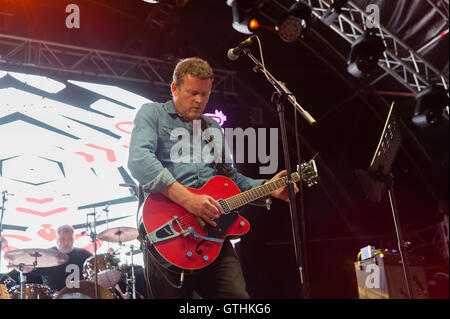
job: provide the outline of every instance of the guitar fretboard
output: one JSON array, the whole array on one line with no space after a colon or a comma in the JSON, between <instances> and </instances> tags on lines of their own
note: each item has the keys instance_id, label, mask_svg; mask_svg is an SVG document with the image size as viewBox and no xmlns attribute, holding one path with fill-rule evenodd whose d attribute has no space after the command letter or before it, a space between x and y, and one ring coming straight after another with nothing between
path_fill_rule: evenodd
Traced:
<instances>
[{"instance_id":1,"label":"guitar fretboard","mask_svg":"<svg viewBox=\"0 0 450 319\"><path fill-rule=\"evenodd\" d=\"M236 209L263 197L267 196L274 191L283 187L287 185L287 176L281 178L276 180L254 188L231 197L225 200L227 204L231 211L236 210ZM298 182L300 180L300 176L298 172L292 173L292 178L294 182Z\"/></svg>"}]
</instances>

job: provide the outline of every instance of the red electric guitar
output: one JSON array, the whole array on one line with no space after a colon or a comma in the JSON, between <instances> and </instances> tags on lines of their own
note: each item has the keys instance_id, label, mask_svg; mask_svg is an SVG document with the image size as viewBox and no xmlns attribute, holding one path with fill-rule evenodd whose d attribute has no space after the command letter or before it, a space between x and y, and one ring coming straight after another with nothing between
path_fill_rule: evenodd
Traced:
<instances>
[{"instance_id":1,"label":"red electric guitar","mask_svg":"<svg viewBox=\"0 0 450 319\"><path fill-rule=\"evenodd\" d=\"M238 214L237 209L260 198L267 196L272 192L287 185L287 176L241 193L239 189L232 180L224 176L214 176L201 189L187 188L195 194L206 194L217 200L221 207L221 216L215 221L218 226L214 227L208 224L203 229L198 223L195 217L182 207L169 200L163 195L159 193L152 194L147 197L142 208L143 224L146 231L146 239L149 244L149 249L151 253L161 265L174 271L187 270L195 271L210 265L218 256L225 238L229 236L241 236L248 232L250 228L249 222ZM300 165L300 172L292 173L292 179L296 182L302 180L309 186L317 184L318 176L317 169L313 159Z\"/></svg>"}]
</instances>

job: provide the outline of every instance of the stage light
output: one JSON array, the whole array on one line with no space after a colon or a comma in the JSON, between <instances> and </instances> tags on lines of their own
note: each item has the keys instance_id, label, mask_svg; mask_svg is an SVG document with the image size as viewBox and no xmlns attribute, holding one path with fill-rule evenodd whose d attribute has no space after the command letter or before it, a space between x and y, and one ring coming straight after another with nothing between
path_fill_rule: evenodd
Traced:
<instances>
[{"instance_id":1,"label":"stage light","mask_svg":"<svg viewBox=\"0 0 450 319\"><path fill-rule=\"evenodd\" d=\"M347 62L348 65L347 70L349 73L358 78L369 77L371 73L376 67L379 59L382 55L385 49L383 41L370 30L362 35L360 39L355 42L352 46Z\"/></svg>"},{"instance_id":2,"label":"stage light","mask_svg":"<svg viewBox=\"0 0 450 319\"><path fill-rule=\"evenodd\" d=\"M253 31L259 27L259 24L256 16L260 5L260 1L250 0L227 0L227 5L232 8L232 12L233 20L232 25L235 30L241 33L248 34L253 34Z\"/></svg>"},{"instance_id":3,"label":"stage light","mask_svg":"<svg viewBox=\"0 0 450 319\"><path fill-rule=\"evenodd\" d=\"M321 19L322 22L327 25L331 25L338 17L341 13L342 12L342 8L347 2L347 0L337 0L329 7L323 15Z\"/></svg>"},{"instance_id":4,"label":"stage light","mask_svg":"<svg viewBox=\"0 0 450 319\"><path fill-rule=\"evenodd\" d=\"M412 118L412 122L420 128L424 128L432 126L439 126L443 121L445 117L448 122L448 93L445 89L441 87L434 87L430 87L416 95L416 105L413 117Z\"/></svg>"},{"instance_id":5,"label":"stage light","mask_svg":"<svg viewBox=\"0 0 450 319\"><path fill-rule=\"evenodd\" d=\"M310 25L312 16L310 7L300 2L297 2L290 7L287 15L282 18L280 23L278 24L276 28L281 39L286 42L291 43L299 39L304 32Z\"/></svg>"},{"instance_id":6,"label":"stage light","mask_svg":"<svg viewBox=\"0 0 450 319\"><path fill-rule=\"evenodd\" d=\"M254 18L250 20L248 25L249 29L249 30L253 31L259 28L260 25L259 24L258 20L255 18Z\"/></svg>"}]
</instances>

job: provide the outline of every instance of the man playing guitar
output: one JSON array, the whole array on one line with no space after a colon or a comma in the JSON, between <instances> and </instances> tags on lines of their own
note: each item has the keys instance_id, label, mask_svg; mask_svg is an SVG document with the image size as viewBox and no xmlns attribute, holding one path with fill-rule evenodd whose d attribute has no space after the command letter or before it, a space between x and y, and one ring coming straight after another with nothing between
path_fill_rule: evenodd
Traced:
<instances>
[{"instance_id":1,"label":"man playing guitar","mask_svg":"<svg viewBox=\"0 0 450 319\"><path fill-rule=\"evenodd\" d=\"M220 175L227 175L232 185L225 180L213 180L228 189L238 186L230 195L250 190L269 182L276 181L286 175L286 171L281 171L270 180L249 178L239 173L230 161L214 162L206 162L195 158L194 146L190 144L189 160L174 161L171 151L178 140L171 139L171 131L181 127L194 136L201 120L202 132L207 128L221 129L217 122L203 114L210 95L213 79L213 72L207 62L198 58L188 58L179 62L175 68L171 88L173 99L165 103L146 103L137 111L130 142L128 166L133 177L137 179L145 193L146 199L143 209L144 235L148 248L160 253L157 246L172 245L176 241L185 241L181 245L195 244L198 250L174 252L174 248L166 248L167 252L177 256L164 256L158 260L149 250L145 248L147 279L152 298L191 298L194 290L204 298L249 298L239 261L232 247L220 227L241 227L245 221L234 219L229 221L221 220L229 203L221 202L209 194L197 191L206 185L209 180ZM199 255L208 267L184 265L182 260L175 268L182 271L175 271L171 260L184 259L192 260L192 255ZM178 216L166 222L161 218L161 226L155 225L155 229L149 229L151 223L160 218L161 214L168 214L167 207L180 209ZM288 202L288 190L285 183L266 194ZM199 252L213 245L218 245L217 255L212 258ZM208 139L201 139L202 147L208 143ZM219 233L218 237L211 236L215 230ZM154 209L159 210L149 213L145 212ZM164 237L163 233L173 233ZM299 188L294 184L296 193ZM201 271L189 271L201 268ZM184 223L189 219L191 223Z\"/></svg>"}]
</instances>

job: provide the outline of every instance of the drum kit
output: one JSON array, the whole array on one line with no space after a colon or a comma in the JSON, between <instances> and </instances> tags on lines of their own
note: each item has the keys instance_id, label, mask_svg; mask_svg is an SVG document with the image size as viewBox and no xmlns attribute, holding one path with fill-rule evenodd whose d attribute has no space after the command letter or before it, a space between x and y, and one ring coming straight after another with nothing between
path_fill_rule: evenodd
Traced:
<instances>
[{"instance_id":1,"label":"drum kit","mask_svg":"<svg viewBox=\"0 0 450 319\"><path fill-rule=\"evenodd\" d=\"M133 262L133 256L143 252L139 249L135 249L133 245L129 245L130 250L125 254L131 257L131 265L126 264L122 267L116 251L109 252L104 254L96 254L96 248L94 255L85 260L83 267L83 275L84 279L65 287L57 292L53 291L46 285L27 283L25 274L37 268L55 267L66 263L69 259L68 255L54 249L27 248L10 251L4 254L4 258L8 261L8 268L15 268L19 273L19 284L13 285L15 281L11 279L7 282L9 286L8 290L10 299L118 299L120 294L115 291L123 275L125 275L126 292L122 293L119 288L121 298L136 299L136 293L135 266ZM137 239L138 235L138 229L130 227L118 227L104 230L96 237L106 242L117 243L123 247L123 243ZM6 239L2 238L1 243L2 248L7 245Z\"/></svg>"}]
</instances>

